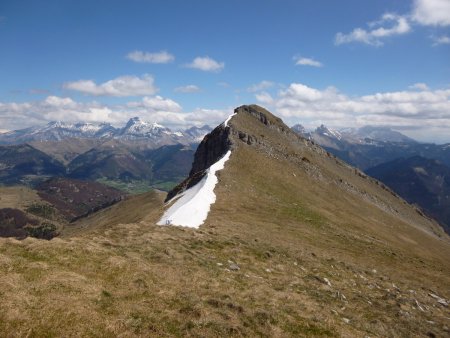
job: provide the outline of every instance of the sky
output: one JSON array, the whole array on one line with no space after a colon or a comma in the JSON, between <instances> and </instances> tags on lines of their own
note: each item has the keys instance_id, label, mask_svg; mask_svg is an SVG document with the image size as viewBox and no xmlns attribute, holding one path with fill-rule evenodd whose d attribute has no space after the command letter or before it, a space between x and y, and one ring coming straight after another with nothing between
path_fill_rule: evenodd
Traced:
<instances>
[{"instance_id":1,"label":"sky","mask_svg":"<svg viewBox=\"0 0 450 338\"><path fill-rule=\"evenodd\" d=\"M40 1L0 0L0 131L13 130L58 120L69 122L108 122L118 126L135 116L176 129L205 124L213 126L221 122L239 105L256 103L279 115L289 126L299 123L310 129L322 124L332 128L360 127L366 125L389 126L421 141L443 143L450 142L450 0L200 0L128 1L44 0Z\"/></svg>"}]
</instances>

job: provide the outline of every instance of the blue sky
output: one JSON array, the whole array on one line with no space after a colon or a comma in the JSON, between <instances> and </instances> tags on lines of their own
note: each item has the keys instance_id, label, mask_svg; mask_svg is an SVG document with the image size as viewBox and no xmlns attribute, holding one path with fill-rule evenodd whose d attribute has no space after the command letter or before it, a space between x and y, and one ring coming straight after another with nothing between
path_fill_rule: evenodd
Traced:
<instances>
[{"instance_id":1,"label":"blue sky","mask_svg":"<svg viewBox=\"0 0 450 338\"><path fill-rule=\"evenodd\" d=\"M358 0L326 1L315 0L139 1L40 1L0 0L0 129L9 130L54 120L123 123L131 116L139 115L145 119L178 128L192 124L218 123L240 104L259 103L283 118L288 124L301 123L311 128L321 123L334 127L362 126L366 124L391 126L423 141L450 142L450 0Z\"/></svg>"}]
</instances>

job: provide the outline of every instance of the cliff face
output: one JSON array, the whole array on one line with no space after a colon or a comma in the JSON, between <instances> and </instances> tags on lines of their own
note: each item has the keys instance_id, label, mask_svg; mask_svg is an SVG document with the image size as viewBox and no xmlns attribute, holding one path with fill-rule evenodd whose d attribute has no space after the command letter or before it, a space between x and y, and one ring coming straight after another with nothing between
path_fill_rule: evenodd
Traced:
<instances>
[{"instance_id":1,"label":"cliff face","mask_svg":"<svg viewBox=\"0 0 450 338\"><path fill-rule=\"evenodd\" d=\"M229 137L230 133L230 126L225 127L223 124L214 129L211 133L206 135L198 147L194 156L194 161L189 176L194 175L207 169L225 155L225 154L230 148L232 143Z\"/></svg>"},{"instance_id":2,"label":"cliff face","mask_svg":"<svg viewBox=\"0 0 450 338\"><path fill-rule=\"evenodd\" d=\"M230 127L221 124L210 133L206 135L198 147L195 153L191 171L186 179L169 192L166 198L166 202L170 200L177 195L197 184L204 176L207 169L213 164L222 158L231 147L232 144L230 136Z\"/></svg>"}]
</instances>

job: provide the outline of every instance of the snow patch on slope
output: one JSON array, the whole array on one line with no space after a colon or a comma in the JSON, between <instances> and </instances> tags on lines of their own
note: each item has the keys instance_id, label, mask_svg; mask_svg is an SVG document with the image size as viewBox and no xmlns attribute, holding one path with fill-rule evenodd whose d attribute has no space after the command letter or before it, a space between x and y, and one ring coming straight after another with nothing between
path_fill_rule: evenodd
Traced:
<instances>
[{"instance_id":1,"label":"snow patch on slope","mask_svg":"<svg viewBox=\"0 0 450 338\"><path fill-rule=\"evenodd\" d=\"M227 127L228 125L228 123L235 114L236 116L236 112L232 113L223 123L224 127Z\"/></svg>"},{"instance_id":2,"label":"snow patch on slope","mask_svg":"<svg viewBox=\"0 0 450 338\"><path fill-rule=\"evenodd\" d=\"M216 196L214 193L214 189L219 180L215 174L215 173L224 168L225 163L229 158L231 154L230 149L221 159L212 165L206 170L206 174L201 181L178 196L175 197L176 200L168 209L157 224L160 225L174 225L197 228L205 221L210 210L210 206L216 201Z\"/></svg>"}]
</instances>

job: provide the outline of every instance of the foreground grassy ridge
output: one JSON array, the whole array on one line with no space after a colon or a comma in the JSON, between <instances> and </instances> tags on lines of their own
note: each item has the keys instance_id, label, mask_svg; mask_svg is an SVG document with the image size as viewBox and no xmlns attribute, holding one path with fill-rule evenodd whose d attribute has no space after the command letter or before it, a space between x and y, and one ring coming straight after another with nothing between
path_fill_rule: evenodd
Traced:
<instances>
[{"instance_id":1,"label":"foreground grassy ridge","mask_svg":"<svg viewBox=\"0 0 450 338\"><path fill-rule=\"evenodd\" d=\"M207 334L213 336L252 334L271 335L275 332L334 335L328 324L321 321L306 318L300 314L306 310L299 291L287 296L287 291L295 286L287 286L278 270L284 265L284 256L266 245L243 247L240 260L241 270L232 272L228 270L229 266L228 260L236 260L235 249L245 244L236 239L214 240L214 236L176 228L153 228L147 225L121 226L107 232L105 237L94 238L87 246L81 239L72 239L68 241L54 240L47 242L28 240L22 243L11 240L3 244L0 251L2 256L2 291L9 285L16 285L2 294L2 303L7 310L1 319L1 332L15 332L19 335L25 334L59 336L71 329L83 334L93 334L103 336L122 334L133 335L177 336ZM150 227L150 231L142 236L142 227ZM284 304L287 298L293 298L288 307ZM6 259L13 254L13 261ZM291 262L289 269L296 268ZM274 288L278 295L273 297ZM10 271L5 275L6 266ZM270 267L275 270L267 272Z\"/></svg>"},{"instance_id":2,"label":"foreground grassy ridge","mask_svg":"<svg viewBox=\"0 0 450 338\"><path fill-rule=\"evenodd\" d=\"M449 240L435 226L397 198L334 160L311 149L290 144L275 130L268 131L258 125L245 129L253 121L239 115L230 124L264 140L272 146L271 152L259 144L248 145L236 139L230 160L219 174L220 183L216 188L217 202L213 205L207 221L199 230L154 226L163 212L162 195L154 193L134 197L88 218L56 239L49 241L0 239L0 331L12 336L152 336L156 337L209 336L237 336L302 337L306 336L379 337L446 336L450 326L448 308L438 303L430 294L450 299ZM288 148L282 151L303 160L298 162L277 153L277 143Z\"/></svg>"},{"instance_id":3,"label":"foreground grassy ridge","mask_svg":"<svg viewBox=\"0 0 450 338\"><path fill-rule=\"evenodd\" d=\"M248 230L227 235L213 225L201 231L171 227L159 227L143 222L138 224L119 225L90 232L90 236L44 241L29 239L24 241L2 240L0 248L0 286L3 311L0 316L0 332L34 336L88 335L103 336L119 335L132 336L222 336L226 335L297 336L403 336L442 331L446 313L428 295L429 289L443 287L418 278L406 282L402 277L375 265L353 264L320 248L314 248L306 242L301 247L296 240L291 246L282 240L292 236L292 232L277 236L271 240L263 236L249 235ZM419 311L414 300L427 307L426 312ZM232 263L237 263L239 270L232 270ZM401 315L402 308L411 315ZM262 222L251 226L268 226Z\"/></svg>"}]
</instances>

